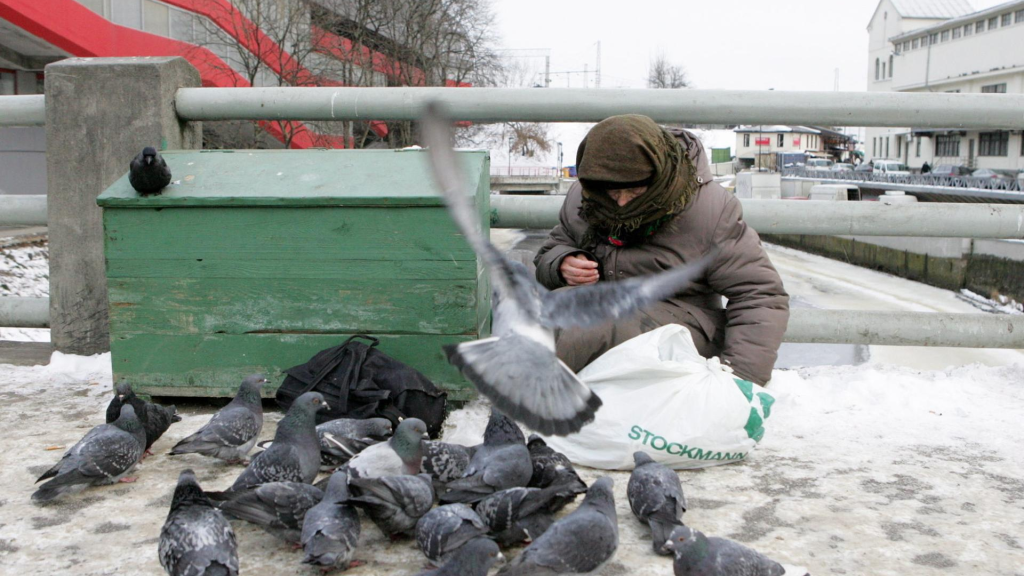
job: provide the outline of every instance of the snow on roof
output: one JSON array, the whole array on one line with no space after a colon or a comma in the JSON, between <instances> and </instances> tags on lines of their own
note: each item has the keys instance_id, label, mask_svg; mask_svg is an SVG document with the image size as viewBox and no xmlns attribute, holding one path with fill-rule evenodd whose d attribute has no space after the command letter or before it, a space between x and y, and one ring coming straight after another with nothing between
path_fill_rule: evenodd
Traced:
<instances>
[{"instance_id":1,"label":"snow on roof","mask_svg":"<svg viewBox=\"0 0 1024 576\"><path fill-rule=\"evenodd\" d=\"M797 133L820 134L819 130L803 126L767 125L746 125L735 129L734 132L739 133Z\"/></svg>"},{"instance_id":2,"label":"snow on roof","mask_svg":"<svg viewBox=\"0 0 1024 576\"><path fill-rule=\"evenodd\" d=\"M977 19L983 19L996 14L1011 11L1015 11L1024 6L1024 1L1018 0L1011 0L1013 1L1003 3L978 11L973 11L937 24L905 32L891 38L890 41L897 42L913 37L926 35L931 32L957 25Z\"/></svg>"},{"instance_id":3,"label":"snow on roof","mask_svg":"<svg viewBox=\"0 0 1024 576\"><path fill-rule=\"evenodd\" d=\"M970 0L890 0L897 12L904 18L953 18L976 11Z\"/></svg>"}]
</instances>

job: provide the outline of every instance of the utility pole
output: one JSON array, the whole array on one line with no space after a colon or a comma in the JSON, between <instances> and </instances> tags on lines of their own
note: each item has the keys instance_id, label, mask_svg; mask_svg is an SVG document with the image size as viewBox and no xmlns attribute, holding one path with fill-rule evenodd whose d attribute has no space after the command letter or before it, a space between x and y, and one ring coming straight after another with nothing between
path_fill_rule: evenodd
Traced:
<instances>
[{"instance_id":1,"label":"utility pole","mask_svg":"<svg viewBox=\"0 0 1024 576\"><path fill-rule=\"evenodd\" d=\"M544 79L545 88L549 88L551 83L550 70L550 53L545 56L545 81Z\"/></svg>"},{"instance_id":2,"label":"utility pole","mask_svg":"<svg viewBox=\"0 0 1024 576\"><path fill-rule=\"evenodd\" d=\"M595 82L595 88L600 88L601 82L601 43L599 40L597 43L596 59Z\"/></svg>"}]
</instances>

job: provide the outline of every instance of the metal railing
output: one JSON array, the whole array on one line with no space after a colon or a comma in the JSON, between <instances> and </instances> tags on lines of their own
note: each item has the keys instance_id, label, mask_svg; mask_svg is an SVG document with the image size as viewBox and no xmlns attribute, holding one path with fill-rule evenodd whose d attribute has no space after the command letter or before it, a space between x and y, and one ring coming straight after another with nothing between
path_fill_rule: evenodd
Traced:
<instances>
[{"instance_id":1,"label":"metal railing","mask_svg":"<svg viewBox=\"0 0 1024 576\"><path fill-rule=\"evenodd\" d=\"M45 195L0 195L0 226L45 226L47 222L47 204Z\"/></svg>"},{"instance_id":2,"label":"metal railing","mask_svg":"<svg viewBox=\"0 0 1024 576\"><path fill-rule=\"evenodd\" d=\"M595 122L619 113L643 113L658 121L703 124L789 124L793 125L958 127L980 129L1024 129L1024 95L998 95L915 93L846 93L824 92L519 89L348 88L180 88L173 107L181 120L281 119L296 120L416 120L428 101L441 100L456 119L471 121ZM745 200L745 220L763 233L955 237L1024 238L1024 211L1012 205L948 205L936 204L888 206L867 203L791 202ZM832 310L793 310L785 341L903 345L1024 348L1024 316ZM562 197L528 197L492 196L492 220L496 227L550 227L555 223ZM43 96L0 98L0 126L43 124L46 120ZM4 299L0 299L0 324L28 326L43 325L44 299ZM39 199L0 219L39 224Z\"/></svg>"},{"instance_id":3,"label":"metal railing","mask_svg":"<svg viewBox=\"0 0 1024 576\"><path fill-rule=\"evenodd\" d=\"M986 190L1022 192L1022 181L1017 178L989 178L965 176L940 176L929 174L892 174L872 172L844 171L819 171L803 169L783 169L782 177L792 177L817 180L836 180L848 182L880 183L898 185L900 189L904 189L908 186L917 187L935 187L958 188L980 191Z\"/></svg>"}]
</instances>

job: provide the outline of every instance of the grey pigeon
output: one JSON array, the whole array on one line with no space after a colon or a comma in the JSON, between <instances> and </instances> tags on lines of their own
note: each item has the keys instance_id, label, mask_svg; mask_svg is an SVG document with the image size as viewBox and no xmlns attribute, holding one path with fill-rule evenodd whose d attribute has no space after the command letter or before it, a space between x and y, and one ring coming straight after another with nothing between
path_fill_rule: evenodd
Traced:
<instances>
[{"instance_id":1,"label":"grey pigeon","mask_svg":"<svg viewBox=\"0 0 1024 576\"><path fill-rule=\"evenodd\" d=\"M786 572L783 566L760 553L740 544L727 539L715 537L708 538L703 533L681 525L672 532L665 546L675 554L674 567L674 576L781 576Z\"/></svg>"},{"instance_id":2,"label":"grey pigeon","mask_svg":"<svg viewBox=\"0 0 1024 576\"><path fill-rule=\"evenodd\" d=\"M554 513L561 509L570 502L574 501L578 495L586 492L587 486L579 476L569 460L565 455L549 447L541 437L534 434L529 437L527 445L530 455L533 471L528 487L545 488L556 485L564 487L550 503L548 511Z\"/></svg>"},{"instance_id":3,"label":"grey pigeon","mask_svg":"<svg viewBox=\"0 0 1024 576\"><path fill-rule=\"evenodd\" d=\"M370 446L351 459L346 466L350 478L375 478L407 474L419 474L423 455L423 445L427 435L427 428L424 422L415 418L409 418L402 421L388 441ZM328 442L333 441L328 435Z\"/></svg>"},{"instance_id":4,"label":"grey pigeon","mask_svg":"<svg viewBox=\"0 0 1024 576\"><path fill-rule=\"evenodd\" d=\"M556 522L543 534L537 538L519 555L499 571L498 575L513 576L563 574L586 574L598 570L614 556L618 545L618 533L612 479L606 476L599 479L591 485L583 501L576 510Z\"/></svg>"},{"instance_id":5,"label":"grey pigeon","mask_svg":"<svg viewBox=\"0 0 1024 576\"><path fill-rule=\"evenodd\" d=\"M321 490L307 483L286 481L265 483L249 489L230 492L213 492L209 493L216 506L232 517L259 525L268 532L287 542L295 544L300 542L303 522L306 513L323 499L324 494Z\"/></svg>"},{"instance_id":6,"label":"grey pigeon","mask_svg":"<svg viewBox=\"0 0 1024 576\"><path fill-rule=\"evenodd\" d=\"M633 513L639 520L648 524L651 530L653 548L656 553L663 555L672 555L671 551L664 546L674 528L683 525L682 516L687 507L686 502L677 473L664 465L656 462L646 452L638 451L634 454L635 467L631 474L627 487L627 496Z\"/></svg>"},{"instance_id":7,"label":"grey pigeon","mask_svg":"<svg viewBox=\"0 0 1024 576\"><path fill-rule=\"evenodd\" d=\"M386 439L392 435L392 424L390 420L383 418L353 419L339 418L322 423L316 427L317 433L320 440L321 458L322 467L337 468L366 448ZM327 439L328 434L333 441Z\"/></svg>"},{"instance_id":8,"label":"grey pigeon","mask_svg":"<svg viewBox=\"0 0 1024 576\"><path fill-rule=\"evenodd\" d=\"M229 491L238 491L271 482L294 482L311 483L317 476L320 466L320 455L319 442L315 428L315 419L317 411L329 409L321 394L316 392L306 392L296 399L283 419L279 422L272 445L266 450L257 454L231 487Z\"/></svg>"},{"instance_id":9,"label":"grey pigeon","mask_svg":"<svg viewBox=\"0 0 1024 576\"><path fill-rule=\"evenodd\" d=\"M303 563L329 568L347 569L353 564L352 558L356 548L361 528L358 512L347 502L350 496L345 473L336 473L331 476L322 500L306 513L302 524L301 541L305 554Z\"/></svg>"},{"instance_id":10,"label":"grey pigeon","mask_svg":"<svg viewBox=\"0 0 1024 576\"><path fill-rule=\"evenodd\" d=\"M466 504L451 504L432 509L418 521L416 527L416 541L419 548L430 561L436 565L440 565L448 561L454 552L473 539L486 536L488 527L476 512Z\"/></svg>"},{"instance_id":11,"label":"grey pigeon","mask_svg":"<svg viewBox=\"0 0 1024 576\"><path fill-rule=\"evenodd\" d=\"M505 547L534 540L546 531L555 522L550 510L552 500L558 498L560 486L552 486L544 489L521 487L506 489L489 496L476 504L476 511L487 525L491 536L501 546Z\"/></svg>"},{"instance_id":12,"label":"grey pigeon","mask_svg":"<svg viewBox=\"0 0 1024 576\"><path fill-rule=\"evenodd\" d=\"M110 484L120 481L131 482L126 476L140 460L144 452L145 431L131 404L124 404L121 408L119 418L112 423L100 425L92 429L77 443L63 455L62 459L38 478L36 482L47 480L32 496L32 500L39 502L49 501L63 494L77 491L90 486Z\"/></svg>"},{"instance_id":13,"label":"grey pigeon","mask_svg":"<svg viewBox=\"0 0 1024 576\"><path fill-rule=\"evenodd\" d=\"M157 194L171 182L171 172L162 156L152 147L146 147L130 162L129 181L134 189L143 195Z\"/></svg>"},{"instance_id":14,"label":"grey pigeon","mask_svg":"<svg viewBox=\"0 0 1024 576\"><path fill-rule=\"evenodd\" d=\"M478 538L468 543L454 553L450 561L438 569L419 572L416 576L485 576L496 561L503 558L497 546L493 541L483 538Z\"/></svg>"},{"instance_id":15,"label":"grey pigeon","mask_svg":"<svg viewBox=\"0 0 1024 576\"><path fill-rule=\"evenodd\" d=\"M491 337L444 347L449 359L493 404L514 419L545 435L565 435L576 432L593 419L602 402L555 354L554 329L575 326L590 326L633 315L640 309L672 296L701 275L710 259L708 255L695 264L671 269L657 274L618 281L603 281L573 289L550 292L535 280L523 264L510 261L482 234L477 208L469 201L476 183L468 182L451 147L450 123L441 113L438 104L430 104L422 121L422 133L429 152L432 170L450 213L458 228L481 260L488 266L494 293Z\"/></svg>"},{"instance_id":16,"label":"grey pigeon","mask_svg":"<svg viewBox=\"0 0 1024 576\"><path fill-rule=\"evenodd\" d=\"M237 576L239 572L236 538L233 529L220 511L214 507L197 482L193 470L187 469L180 473L168 515L161 531L158 551L161 564L170 576Z\"/></svg>"},{"instance_id":17,"label":"grey pigeon","mask_svg":"<svg viewBox=\"0 0 1024 576\"><path fill-rule=\"evenodd\" d=\"M119 382L115 387L115 394L108 406L105 419L108 424L114 422L120 416L120 407L125 403L130 403L133 407L146 432L146 442L145 449L147 453L154 442L162 436L173 423L181 421L181 417L177 415L175 406L165 406L145 401L138 397L127 382Z\"/></svg>"},{"instance_id":18,"label":"grey pigeon","mask_svg":"<svg viewBox=\"0 0 1024 576\"><path fill-rule=\"evenodd\" d=\"M496 409L492 409L482 444L476 447L469 466L461 478L448 483L445 491L441 496L441 503L461 502L465 503L476 502L494 493L511 487L526 486L532 476L533 470L522 432L514 422Z\"/></svg>"},{"instance_id":19,"label":"grey pigeon","mask_svg":"<svg viewBox=\"0 0 1024 576\"><path fill-rule=\"evenodd\" d=\"M268 381L262 375L256 374L244 379L236 395L231 402L219 411L198 431L177 443L169 454L176 455L191 453L198 453L231 462L243 461L256 442L263 426L263 415L260 389Z\"/></svg>"},{"instance_id":20,"label":"grey pigeon","mask_svg":"<svg viewBox=\"0 0 1024 576\"><path fill-rule=\"evenodd\" d=\"M350 503L365 510L370 518L384 534L393 539L403 535L411 535L419 519L430 510L434 502L434 492L430 476L426 474L404 475L371 478L350 478L349 485L354 495L349 498Z\"/></svg>"},{"instance_id":21,"label":"grey pigeon","mask_svg":"<svg viewBox=\"0 0 1024 576\"><path fill-rule=\"evenodd\" d=\"M436 441L424 441L424 454L421 464L422 472L430 474L434 481L435 488L440 494L448 482L461 478L469 466L476 448Z\"/></svg>"}]
</instances>

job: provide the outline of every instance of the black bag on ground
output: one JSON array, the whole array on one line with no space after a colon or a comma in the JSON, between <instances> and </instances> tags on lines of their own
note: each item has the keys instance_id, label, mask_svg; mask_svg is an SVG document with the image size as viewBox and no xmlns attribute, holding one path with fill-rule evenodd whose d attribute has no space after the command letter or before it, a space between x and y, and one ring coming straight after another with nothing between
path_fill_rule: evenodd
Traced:
<instances>
[{"instance_id":1,"label":"black bag on ground","mask_svg":"<svg viewBox=\"0 0 1024 576\"><path fill-rule=\"evenodd\" d=\"M446 393L438 388L420 372L376 349L378 339L364 335L354 335L338 346L323 350L306 363L286 370L286 376L276 395L276 401L283 410L287 410L298 396L311 390L322 393L330 409L317 414L318 423L338 418L358 418L387 417L396 426L401 418L414 417L425 421L431 437L438 436L445 416ZM368 345L356 339L369 340Z\"/></svg>"}]
</instances>

